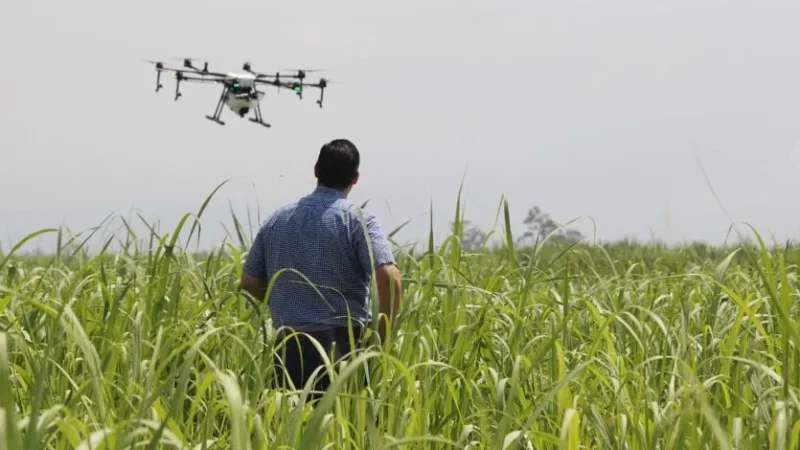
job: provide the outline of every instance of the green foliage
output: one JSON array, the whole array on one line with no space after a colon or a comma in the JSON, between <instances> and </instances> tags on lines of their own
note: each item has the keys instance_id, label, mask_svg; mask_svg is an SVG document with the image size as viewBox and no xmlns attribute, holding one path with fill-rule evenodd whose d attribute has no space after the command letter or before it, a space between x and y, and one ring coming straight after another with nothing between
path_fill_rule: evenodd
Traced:
<instances>
[{"instance_id":1,"label":"green foliage","mask_svg":"<svg viewBox=\"0 0 800 450\"><path fill-rule=\"evenodd\" d=\"M303 402L308 390L277 391L266 388L272 370L273 335L267 308L244 296L236 286L247 247L234 215L239 245L225 243L209 253L195 254L178 246L178 237L190 222L185 215L172 234L125 240L121 252L88 256L70 241L54 256L21 257L12 250L0 258L0 444L10 449L162 449L370 448L460 449L606 449L797 448L800 441L800 336L800 305L797 275L798 247L768 248L759 241L730 249L699 244L673 248L624 242L595 245L567 240L544 240L531 247L520 247L509 222L509 204L502 202L499 213L503 246L485 250L470 236L468 249L461 245L466 231L459 201L452 234L435 247L432 236L424 253L397 251L404 278L403 310L384 345L371 347L334 376L334 387L316 408ZM369 366L370 389L358 390L354 381Z\"/></svg>"}]
</instances>

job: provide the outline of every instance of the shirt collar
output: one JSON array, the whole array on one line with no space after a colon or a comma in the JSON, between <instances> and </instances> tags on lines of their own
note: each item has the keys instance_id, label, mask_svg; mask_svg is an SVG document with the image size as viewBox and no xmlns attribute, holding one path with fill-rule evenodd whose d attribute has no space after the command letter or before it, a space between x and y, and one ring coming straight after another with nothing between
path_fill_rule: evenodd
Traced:
<instances>
[{"instance_id":1,"label":"shirt collar","mask_svg":"<svg viewBox=\"0 0 800 450\"><path fill-rule=\"evenodd\" d=\"M312 194L313 196L332 197L340 198L344 199L345 197L344 193L336 189L323 186L317 186L314 190Z\"/></svg>"}]
</instances>

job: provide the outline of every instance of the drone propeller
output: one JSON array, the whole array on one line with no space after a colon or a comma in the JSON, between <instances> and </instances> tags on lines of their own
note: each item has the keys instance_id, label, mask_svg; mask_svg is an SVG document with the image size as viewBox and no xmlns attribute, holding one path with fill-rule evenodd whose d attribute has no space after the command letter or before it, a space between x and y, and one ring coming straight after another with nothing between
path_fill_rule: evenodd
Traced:
<instances>
[{"instance_id":1,"label":"drone propeller","mask_svg":"<svg viewBox=\"0 0 800 450\"><path fill-rule=\"evenodd\" d=\"M201 70L199 69L193 64L194 58L184 58L183 61L183 66L190 69L200 72ZM204 68L203 66L202 72L208 72L208 61L204 61Z\"/></svg>"},{"instance_id":2,"label":"drone propeller","mask_svg":"<svg viewBox=\"0 0 800 450\"><path fill-rule=\"evenodd\" d=\"M281 70L286 70L298 72L308 73L321 72L327 70L325 69L308 69L286 68Z\"/></svg>"},{"instance_id":3,"label":"drone propeller","mask_svg":"<svg viewBox=\"0 0 800 450\"><path fill-rule=\"evenodd\" d=\"M170 61L180 61L184 66L185 67L190 67L191 63L198 60L198 58L188 57L172 57L174 58L169 58Z\"/></svg>"},{"instance_id":4,"label":"drone propeller","mask_svg":"<svg viewBox=\"0 0 800 450\"><path fill-rule=\"evenodd\" d=\"M242 70L256 76L257 79L266 78L274 78L279 81L280 77L291 77L291 75L281 74L277 71L273 73L257 72L252 70L252 66L250 62L245 62L242 67Z\"/></svg>"},{"instance_id":5,"label":"drone propeller","mask_svg":"<svg viewBox=\"0 0 800 450\"><path fill-rule=\"evenodd\" d=\"M282 70L292 71L296 72L296 75L290 75L286 77L292 78L296 78L302 81L303 80L305 79L307 74L310 73L321 72L326 70L324 69L284 69Z\"/></svg>"},{"instance_id":6,"label":"drone propeller","mask_svg":"<svg viewBox=\"0 0 800 450\"><path fill-rule=\"evenodd\" d=\"M245 62L242 67L242 69L243 71L255 74L257 73L252 70L252 66L250 62Z\"/></svg>"},{"instance_id":7,"label":"drone propeller","mask_svg":"<svg viewBox=\"0 0 800 450\"><path fill-rule=\"evenodd\" d=\"M203 63L202 69L193 63L198 60L198 58L184 57L182 58L169 58L169 60L176 61L181 61L183 67L204 75L224 76L224 74L219 73L209 72L209 63L206 59Z\"/></svg>"}]
</instances>

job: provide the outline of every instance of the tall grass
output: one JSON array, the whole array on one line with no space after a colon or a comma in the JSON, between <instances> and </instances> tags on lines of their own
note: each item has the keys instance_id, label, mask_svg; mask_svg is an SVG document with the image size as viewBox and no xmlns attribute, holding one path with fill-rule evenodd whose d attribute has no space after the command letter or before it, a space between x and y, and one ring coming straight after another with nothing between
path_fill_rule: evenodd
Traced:
<instances>
[{"instance_id":1,"label":"tall grass","mask_svg":"<svg viewBox=\"0 0 800 450\"><path fill-rule=\"evenodd\" d=\"M186 215L170 234L138 238L130 229L119 252L89 255L57 229L36 233L56 233L60 251L51 257L18 257L24 242L0 257L0 445L7 449L345 449L447 449L703 449L800 449L800 307L797 276L800 248L758 244L726 249L697 246L676 249L625 243L604 245L543 243L534 248L516 248L506 200L501 205L500 248L470 253L461 249L461 203L457 204L453 234L437 245L432 234L424 252L397 251L404 278L403 309L383 346L375 344L337 372L332 387L315 408L305 402L308 386L286 391L268 389L275 338L267 309L236 289L247 245L241 221L233 217L238 244L227 242L201 256L180 246L179 238L196 232L195 215ZM361 390L355 382L368 367L369 387Z\"/></svg>"}]
</instances>

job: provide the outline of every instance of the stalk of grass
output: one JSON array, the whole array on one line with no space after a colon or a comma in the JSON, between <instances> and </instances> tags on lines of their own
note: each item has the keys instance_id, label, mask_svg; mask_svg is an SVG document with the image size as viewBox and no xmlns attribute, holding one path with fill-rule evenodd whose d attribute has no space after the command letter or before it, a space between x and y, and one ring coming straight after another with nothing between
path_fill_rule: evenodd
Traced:
<instances>
[{"instance_id":1,"label":"stalk of grass","mask_svg":"<svg viewBox=\"0 0 800 450\"><path fill-rule=\"evenodd\" d=\"M222 183L203 202L196 215L184 215L167 235L140 217L146 231L141 233L123 219L120 251L110 254L106 239L95 254L88 252L88 240L52 228L30 234L0 258L0 443L11 449L132 449L200 449L343 448L576 449L781 448L796 448L800 439L800 341L796 325L800 320L799 247L770 248L757 236L756 243L719 247L688 245L676 248L627 242L562 244L553 234L529 249L514 242L509 201L502 197L497 212L500 244L466 252L462 244L466 208L458 190L452 233L436 242L433 232L433 204L427 245L421 251L396 249L404 278L403 307L384 343L375 342L345 365L324 367L333 377L333 386L315 407L305 402L310 385L280 391L269 387L275 343L267 308L237 291L249 233L231 208L233 234L207 254L183 248L201 231L200 218ZM44 233L57 233L57 253L51 256L22 256L25 245ZM354 381L366 372L370 381L365 389Z\"/></svg>"}]
</instances>

